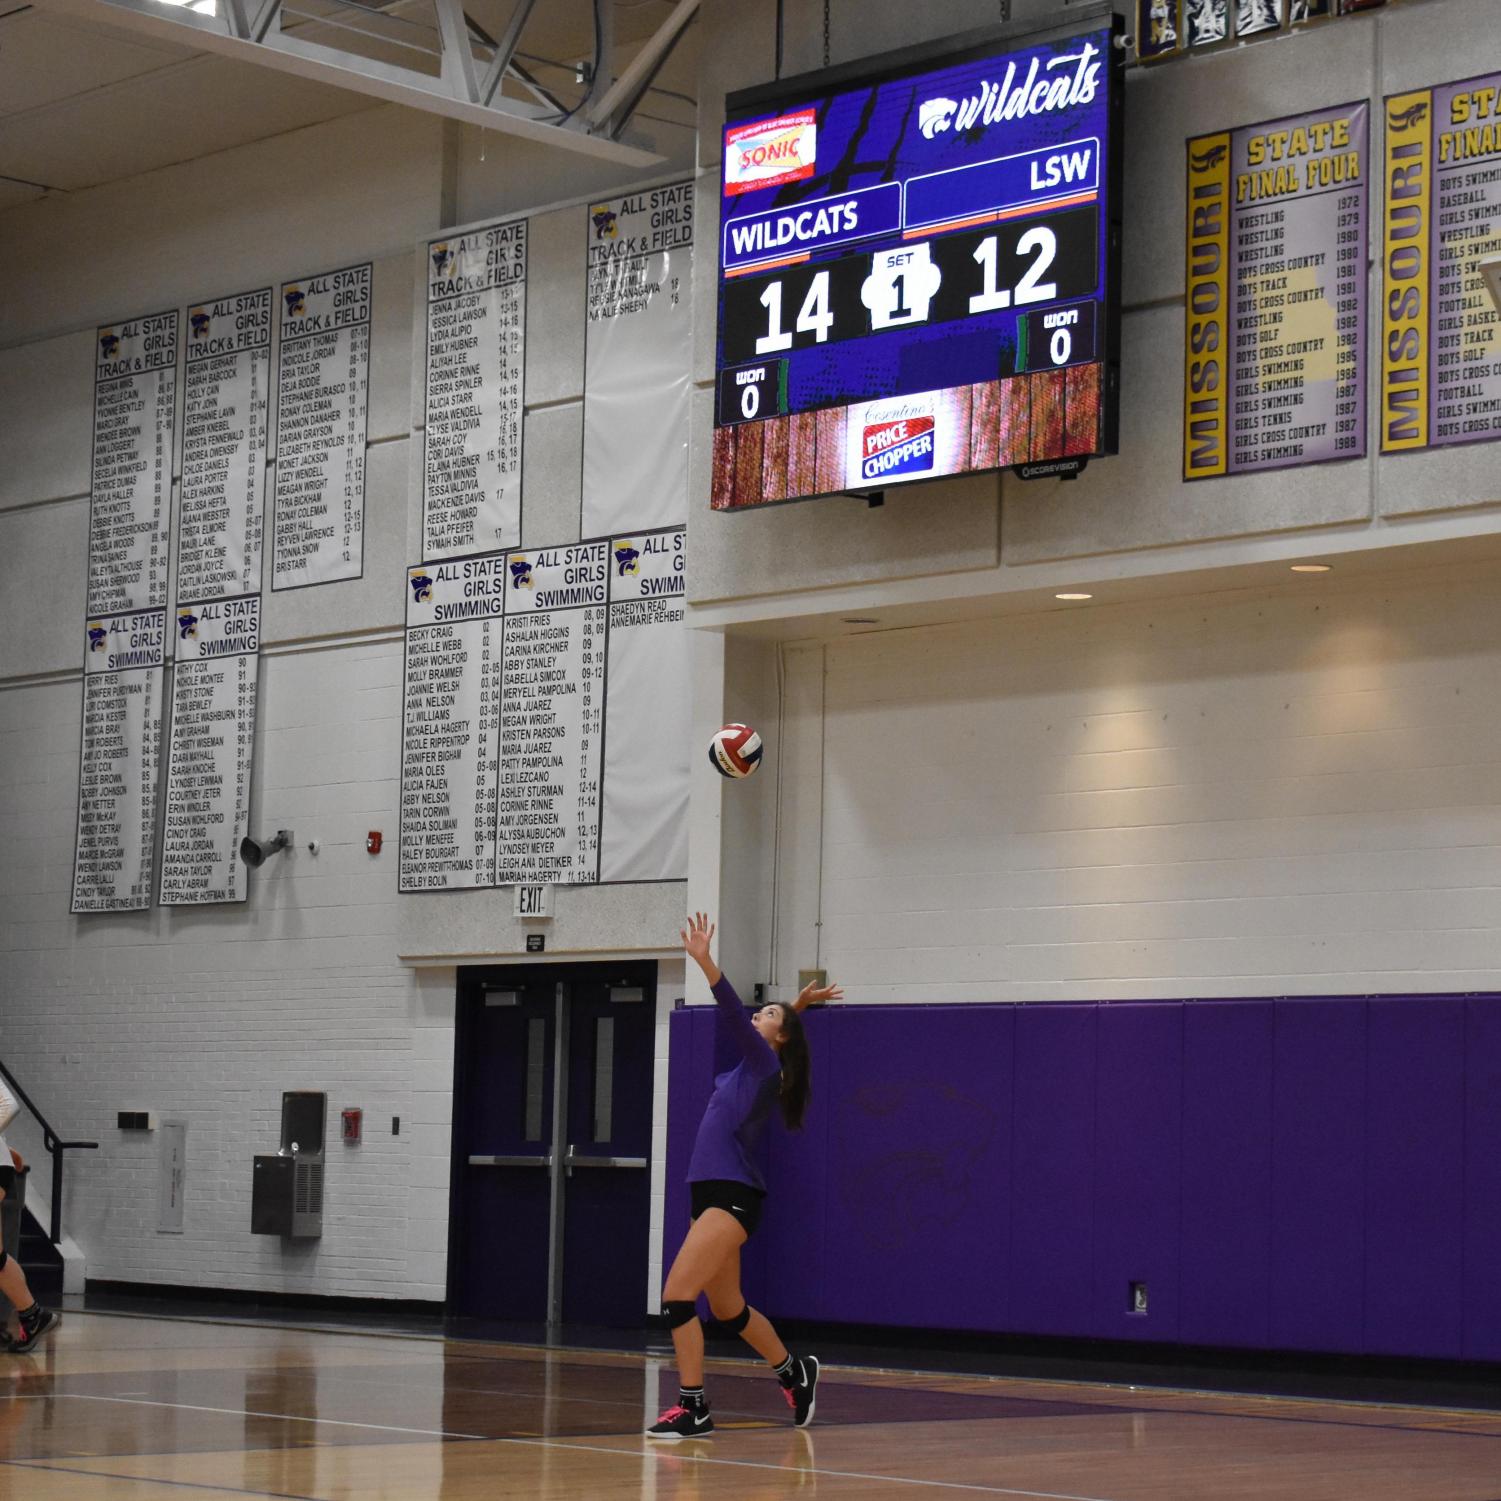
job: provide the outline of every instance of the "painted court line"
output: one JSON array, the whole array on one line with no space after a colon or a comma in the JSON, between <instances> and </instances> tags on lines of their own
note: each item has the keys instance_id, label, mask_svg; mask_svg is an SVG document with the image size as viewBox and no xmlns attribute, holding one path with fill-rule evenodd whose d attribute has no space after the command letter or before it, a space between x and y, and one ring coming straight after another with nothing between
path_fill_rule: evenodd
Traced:
<instances>
[{"instance_id":1,"label":"painted court line","mask_svg":"<svg viewBox=\"0 0 1501 1501\"><path fill-rule=\"evenodd\" d=\"M287 1414L78 1393L26 1394L23 1400L55 1400L59 1398L162 1408L335 1426L381 1432L394 1432L426 1437L517 1445L623 1456L643 1461L668 1456L666 1451L571 1442L540 1437L488 1436ZM831 1478L852 1478L885 1485L901 1485L1002 1496L1030 1498L1034 1501L1114 1501L1106 1498L989 1485L828 1469L816 1466L805 1469L768 1462L677 1453L678 1458L709 1465L720 1465L795 1474L821 1475ZM46 1464L11 1463L18 1468L49 1468ZM279 1495L283 1493L235 1492L239 1494ZM191 1482L159 1482L187 1486ZM92 1474L97 1472L79 1470L75 1473ZM205 1485L207 1489L232 1489Z\"/></svg>"},{"instance_id":2,"label":"painted court line","mask_svg":"<svg viewBox=\"0 0 1501 1501\"><path fill-rule=\"evenodd\" d=\"M195 1489L235 1495L271 1498L275 1501L311 1501L304 1493L287 1493L252 1490L209 1482L172 1480L158 1477L136 1476L122 1473L82 1469L44 1461L0 1461L8 1467L26 1471L72 1474L100 1480L123 1481L156 1487L168 1486L177 1489Z\"/></svg>"}]
</instances>

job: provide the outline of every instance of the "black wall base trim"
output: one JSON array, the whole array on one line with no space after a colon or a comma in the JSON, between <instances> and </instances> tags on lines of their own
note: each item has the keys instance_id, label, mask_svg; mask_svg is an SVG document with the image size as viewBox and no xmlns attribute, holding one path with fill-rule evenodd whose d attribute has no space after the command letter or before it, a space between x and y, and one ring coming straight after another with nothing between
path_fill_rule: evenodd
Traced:
<instances>
[{"instance_id":1,"label":"black wall base trim","mask_svg":"<svg viewBox=\"0 0 1501 1501\"><path fill-rule=\"evenodd\" d=\"M130 1300L209 1304L224 1306L309 1311L321 1310L345 1315L366 1313L399 1317L422 1316L441 1320L446 1309L442 1302L426 1300L367 1298L313 1294L285 1293L253 1289L131 1282L89 1278L85 1281L85 1295Z\"/></svg>"}]
</instances>

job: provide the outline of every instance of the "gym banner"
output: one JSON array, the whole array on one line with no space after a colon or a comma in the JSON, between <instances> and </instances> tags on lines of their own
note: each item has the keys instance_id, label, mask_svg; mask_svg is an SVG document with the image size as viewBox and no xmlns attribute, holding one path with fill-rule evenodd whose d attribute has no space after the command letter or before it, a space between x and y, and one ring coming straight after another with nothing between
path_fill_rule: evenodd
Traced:
<instances>
[{"instance_id":1,"label":"gym banner","mask_svg":"<svg viewBox=\"0 0 1501 1501\"><path fill-rule=\"evenodd\" d=\"M1189 313L1187 325L1184 479L1264 471L1363 456L1366 450L1365 407L1369 108L1362 101L1189 140Z\"/></svg>"},{"instance_id":2,"label":"gym banner","mask_svg":"<svg viewBox=\"0 0 1501 1501\"><path fill-rule=\"evenodd\" d=\"M610 544L609 633L600 842L600 881L686 880L689 777L689 642L684 623L686 535L682 528L613 538Z\"/></svg>"},{"instance_id":3,"label":"gym banner","mask_svg":"<svg viewBox=\"0 0 1501 1501\"><path fill-rule=\"evenodd\" d=\"M1397 452L1489 440L1501 435L1501 318L1480 275L1479 262L1501 253L1501 73L1391 96L1385 98L1385 197L1383 247L1382 452Z\"/></svg>"},{"instance_id":4,"label":"gym banner","mask_svg":"<svg viewBox=\"0 0 1501 1501\"><path fill-rule=\"evenodd\" d=\"M91 615L84 627L84 665L80 773L71 911L76 914L138 910L150 907L156 816L157 773L161 739L166 609Z\"/></svg>"},{"instance_id":5,"label":"gym banner","mask_svg":"<svg viewBox=\"0 0 1501 1501\"><path fill-rule=\"evenodd\" d=\"M225 595L256 593L260 591L269 409L272 290L268 287L190 306L187 323L182 464L177 529L175 598L210 599Z\"/></svg>"},{"instance_id":6,"label":"gym banner","mask_svg":"<svg viewBox=\"0 0 1501 1501\"><path fill-rule=\"evenodd\" d=\"M373 266L369 262L282 284L280 291L280 329L274 510L273 591L362 577Z\"/></svg>"},{"instance_id":7,"label":"gym banner","mask_svg":"<svg viewBox=\"0 0 1501 1501\"><path fill-rule=\"evenodd\" d=\"M91 467L87 607L92 615L166 605L176 387L178 313L171 311L100 326L96 331L93 433Z\"/></svg>"},{"instance_id":8,"label":"gym banner","mask_svg":"<svg viewBox=\"0 0 1501 1501\"><path fill-rule=\"evenodd\" d=\"M248 833L259 658L260 596L246 596L177 604L173 617L175 654L159 896L162 905L197 905L244 902L248 893L248 871L238 856L240 842Z\"/></svg>"},{"instance_id":9,"label":"gym banner","mask_svg":"<svg viewBox=\"0 0 1501 1501\"><path fill-rule=\"evenodd\" d=\"M602 537L631 526L646 528L683 524L687 517L687 458L692 346L693 183L686 181L591 205L589 209L581 536Z\"/></svg>"},{"instance_id":10,"label":"gym banner","mask_svg":"<svg viewBox=\"0 0 1501 1501\"><path fill-rule=\"evenodd\" d=\"M432 559L515 546L520 541L527 265L527 221L514 220L481 227L429 243L426 248L427 304L423 494L423 556Z\"/></svg>"},{"instance_id":11,"label":"gym banner","mask_svg":"<svg viewBox=\"0 0 1501 1501\"><path fill-rule=\"evenodd\" d=\"M403 732L398 888L402 892L495 885L506 556L502 552L417 566L407 570Z\"/></svg>"}]
</instances>

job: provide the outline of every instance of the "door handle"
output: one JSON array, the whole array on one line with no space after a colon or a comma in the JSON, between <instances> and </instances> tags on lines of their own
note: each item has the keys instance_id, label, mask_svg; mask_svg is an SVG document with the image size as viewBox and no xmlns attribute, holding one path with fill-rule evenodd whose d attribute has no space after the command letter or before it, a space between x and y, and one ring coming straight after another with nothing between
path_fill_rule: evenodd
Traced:
<instances>
[{"instance_id":1,"label":"door handle","mask_svg":"<svg viewBox=\"0 0 1501 1501\"><path fill-rule=\"evenodd\" d=\"M638 1157L599 1155L580 1155L573 1144L568 1145L564 1158L565 1172L570 1175L575 1167L582 1168L644 1169L649 1165L647 1157Z\"/></svg>"},{"instance_id":2,"label":"door handle","mask_svg":"<svg viewBox=\"0 0 1501 1501\"><path fill-rule=\"evenodd\" d=\"M536 1167L550 1169L553 1164L553 1153L542 1155L469 1155L467 1164L474 1166Z\"/></svg>"}]
</instances>

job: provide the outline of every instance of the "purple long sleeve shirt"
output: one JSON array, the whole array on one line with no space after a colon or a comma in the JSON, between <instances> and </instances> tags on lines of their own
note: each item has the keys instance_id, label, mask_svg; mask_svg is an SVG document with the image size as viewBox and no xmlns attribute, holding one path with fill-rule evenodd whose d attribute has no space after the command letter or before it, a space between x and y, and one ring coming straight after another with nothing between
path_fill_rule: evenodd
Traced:
<instances>
[{"instance_id":1,"label":"purple long sleeve shirt","mask_svg":"<svg viewBox=\"0 0 1501 1501\"><path fill-rule=\"evenodd\" d=\"M728 1042L741 1056L735 1067L716 1076L715 1087L696 1136L686 1181L725 1180L743 1182L765 1192L764 1180L753 1156L780 1089L780 1059L755 1029L743 1004L724 974L711 988L717 1008L718 1042Z\"/></svg>"}]
</instances>

